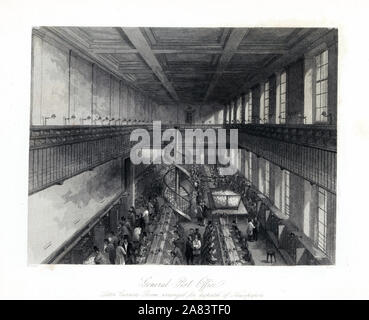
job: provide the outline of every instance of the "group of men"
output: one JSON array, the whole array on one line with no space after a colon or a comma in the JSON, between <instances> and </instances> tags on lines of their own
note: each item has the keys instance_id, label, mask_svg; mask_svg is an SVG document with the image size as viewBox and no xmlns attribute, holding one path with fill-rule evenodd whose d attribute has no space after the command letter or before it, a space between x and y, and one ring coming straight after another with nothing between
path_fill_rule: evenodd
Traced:
<instances>
[{"instance_id":1,"label":"group of men","mask_svg":"<svg viewBox=\"0 0 369 320\"><path fill-rule=\"evenodd\" d=\"M134 257L132 245L129 241L127 237L120 238L113 233L115 232L111 232L108 238L104 240L104 246L102 251L96 246L94 246L95 257L94 260L95 264L118 264L122 265L127 264L134 263Z\"/></svg>"},{"instance_id":2,"label":"group of men","mask_svg":"<svg viewBox=\"0 0 369 320\"><path fill-rule=\"evenodd\" d=\"M94 260L95 264L135 264L141 248L147 244L147 235L149 231L150 221L156 215L155 204L155 200L149 200L141 212L137 212L134 206L131 206L126 217L125 216L121 217L118 227L117 235L112 230L106 239L104 239L104 246L102 252L96 245L94 248L95 256Z\"/></svg>"},{"instance_id":3,"label":"group of men","mask_svg":"<svg viewBox=\"0 0 369 320\"><path fill-rule=\"evenodd\" d=\"M201 245L202 247L201 239L201 235L198 228L195 229L195 231L192 227L189 231L186 242L185 247L185 254L186 262L188 265L197 264L201 264Z\"/></svg>"},{"instance_id":4,"label":"group of men","mask_svg":"<svg viewBox=\"0 0 369 320\"><path fill-rule=\"evenodd\" d=\"M258 240L258 236L260 229L260 224L257 218L257 217L254 218L249 220L247 226L247 231L246 229L248 241L256 241Z\"/></svg>"}]
</instances>

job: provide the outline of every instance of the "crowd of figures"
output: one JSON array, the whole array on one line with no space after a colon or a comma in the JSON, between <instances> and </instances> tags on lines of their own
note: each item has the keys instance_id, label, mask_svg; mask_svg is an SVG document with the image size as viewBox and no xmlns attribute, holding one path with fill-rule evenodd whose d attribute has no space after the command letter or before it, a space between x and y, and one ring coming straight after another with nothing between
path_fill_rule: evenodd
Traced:
<instances>
[{"instance_id":1,"label":"crowd of figures","mask_svg":"<svg viewBox=\"0 0 369 320\"><path fill-rule=\"evenodd\" d=\"M248 248L247 239L244 238L235 221L233 223L228 237L231 237L239 251L239 259L233 262L226 250L224 231L223 233L220 229L220 224L219 219L216 218L208 221L202 236L198 228L192 229L194 228L189 229L189 235L188 233L185 249L185 253L186 263L189 265L198 265L235 264L237 263L246 264L251 261L251 256Z\"/></svg>"},{"instance_id":2,"label":"crowd of figures","mask_svg":"<svg viewBox=\"0 0 369 320\"><path fill-rule=\"evenodd\" d=\"M160 197L155 198L151 198L147 200L142 198L137 201L142 207L136 209L133 205L128 211L128 215L121 218L116 235L112 230L104 241L104 247L101 251L96 245L94 248L94 264L141 264L146 263L148 257L153 254L156 256L161 249L155 248L153 253L153 240L156 238L163 238L165 235L158 231L161 225L168 225L170 231L173 235L167 238L173 239L170 243L166 243L165 248L169 253L169 259L166 259L166 252L163 255L162 264L184 264L183 254L185 250L184 232L177 219L168 220L163 218L170 216L176 218L171 209L164 203Z\"/></svg>"},{"instance_id":3,"label":"crowd of figures","mask_svg":"<svg viewBox=\"0 0 369 320\"><path fill-rule=\"evenodd\" d=\"M206 166L207 172L204 174L204 166L198 166L194 165L191 174L198 180L195 180L199 187L199 192L200 196L203 196L206 183L211 182L215 188L231 190L241 195L242 200L247 210L248 214L246 231L246 235L244 238L235 221L232 224L231 232L235 234L235 240L240 243L245 252L244 259L249 262L251 256L248 247L248 242L257 241L261 230L261 225L259 217L260 213L260 203L258 204L260 201L256 191L251 187L251 183L242 175L238 173L224 176L219 174L218 168L216 165ZM270 240L266 241L267 260L274 258L275 261L275 248L273 244Z\"/></svg>"},{"instance_id":4,"label":"crowd of figures","mask_svg":"<svg viewBox=\"0 0 369 320\"><path fill-rule=\"evenodd\" d=\"M128 215L121 217L116 235L112 230L108 235L108 236L104 241L104 247L102 251L96 246L94 248L95 256L94 260L95 264L134 264L139 263L140 258L145 255L149 241L148 237L151 232L150 227L151 222L157 218L159 210L159 205L156 199L149 199L144 207L138 212L133 205L128 211Z\"/></svg>"},{"instance_id":5,"label":"crowd of figures","mask_svg":"<svg viewBox=\"0 0 369 320\"><path fill-rule=\"evenodd\" d=\"M193 201L192 206L193 214L197 219L198 224L201 226L205 226L208 218L208 207L205 201L205 194L206 192L204 180L207 179L203 171L203 166L197 165L192 165L190 169L191 180L193 184L194 188L193 195Z\"/></svg>"},{"instance_id":6,"label":"crowd of figures","mask_svg":"<svg viewBox=\"0 0 369 320\"><path fill-rule=\"evenodd\" d=\"M214 180L215 180L218 188L225 188L233 191L241 195L242 200L245 206L248 213L248 219L247 230L246 230L248 241L257 241L260 228L260 222L258 218L258 208L257 203L258 199L256 193L252 189L249 182L242 175L238 174L231 175L225 176L221 176L217 174L217 170L213 170L212 172Z\"/></svg>"},{"instance_id":7,"label":"crowd of figures","mask_svg":"<svg viewBox=\"0 0 369 320\"><path fill-rule=\"evenodd\" d=\"M241 249L240 260L248 262L252 259L248 247L248 242L257 241L260 230L260 225L258 214L257 196L250 186L249 182L242 176L237 174L228 176L220 176L216 166L207 166L207 172L204 172L204 166L192 165L189 170L194 188L191 207L193 212L192 218L196 218L199 227L190 228L187 234L176 217L172 230L174 237L165 247L169 254L169 259L165 259L164 264L171 264L175 265L184 264L202 264L206 265L221 264L220 253L222 249L223 233L218 231L219 221L210 216L208 207L205 199L209 180L215 188L225 188L240 194L248 212L246 236L243 236L235 220L228 226L233 240ZM143 196L135 201L136 207L132 206L126 215L121 217L116 234L112 230L104 241L104 246L102 250L94 246L94 264L136 264L145 263L150 253L153 238L161 235L154 234L158 229L164 211L171 210L164 202L159 194L148 193L148 199ZM273 245L268 245L267 252L275 258ZM199 229L205 227L202 236Z\"/></svg>"},{"instance_id":8,"label":"crowd of figures","mask_svg":"<svg viewBox=\"0 0 369 320\"><path fill-rule=\"evenodd\" d=\"M249 237L243 237L241 232L235 220L233 220L231 227L231 233L236 243L240 244L241 248L242 249L244 253L242 259L243 259L247 262L250 262L251 260L251 254L249 250L248 243ZM248 225L247 231L248 233L249 223Z\"/></svg>"},{"instance_id":9,"label":"crowd of figures","mask_svg":"<svg viewBox=\"0 0 369 320\"><path fill-rule=\"evenodd\" d=\"M194 216L196 216L199 226L206 226L202 238L198 229L190 229L189 235L186 244L186 258L187 264L203 264L207 265L220 264L224 263L221 258L221 251L225 250L221 246L224 236L222 232L216 232L219 224L219 219L213 221L213 217L209 217L209 210L205 200L209 191L209 184L213 187L220 187L224 184L229 184L230 181L223 181L219 174L216 166L191 165L188 169L191 176L191 180L194 186L194 194L193 199L195 200L193 206ZM241 233L236 224L235 224L231 231L232 235L237 243L240 243L240 247L242 251L242 260L250 262L250 254L247 245L247 239L243 238ZM257 235L257 228L258 224L250 221L248 227L253 238ZM233 181L234 177L232 175L232 187L237 183ZM227 256L226 252L224 255Z\"/></svg>"},{"instance_id":10,"label":"crowd of figures","mask_svg":"<svg viewBox=\"0 0 369 320\"><path fill-rule=\"evenodd\" d=\"M200 264L201 262L201 255L200 257L202 244L201 238L202 238L198 228L195 229L195 231L192 227L189 231L185 245L185 254L186 262L188 265L195 264Z\"/></svg>"},{"instance_id":11,"label":"crowd of figures","mask_svg":"<svg viewBox=\"0 0 369 320\"><path fill-rule=\"evenodd\" d=\"M240 194L247 210L248 214L248 222L246 231L247 235L247 240L250 242L258 240L259 232L260 234L261 225L259 217L260 208L257 203L260 201L257 194L255 190L252 189L251 184L245 177L237 173L233 175L225 176L220 177L215 169L214 174L218 176L216 180L219 187L226 187L235 192ZM269 262L269 257L271 262L274 260L276 263L276 252L275 247L271 240L267 239L266 242L265 247L267 255L267 262Z\"/></svg>"}]
</instances>

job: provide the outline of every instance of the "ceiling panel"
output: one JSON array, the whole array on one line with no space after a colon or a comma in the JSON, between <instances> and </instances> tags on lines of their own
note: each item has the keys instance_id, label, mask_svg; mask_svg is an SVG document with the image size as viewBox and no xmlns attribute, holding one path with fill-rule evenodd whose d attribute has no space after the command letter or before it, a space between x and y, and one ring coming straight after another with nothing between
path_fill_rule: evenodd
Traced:
<instances>
[{"instance_id":1,"label":"ceiling panel","mask_svg":"<svg viewBox=\"0 0 369 320\"><path fill-rule=\"evenodd\" d=\"M79 46L84 51L89 50L88 55L125 80L132 83L135 87L147 93L160 103L174 102L171 86L179 98L185 101L199 104L207 99L222 102L236 93L243 84L260 73L262 69L289 54L291 48L302 41L306 47L310 44L303 39L315 32L318 34L319 29L305 28L245 28L241 29L233 28L155 28L91 27L52 27L53 32L61 35L64 39L68 38L74 46ZM135 40L132 35L139 36Z\"/></svg>"},{"instance_id":2,"label":"ceiling panel","mask_svg":"<svg viewBox=\"0 0 369 320\"><path fill-rule=\"evenodd\" d=\"M128 53L124 54L120 53L115 53L111 54L119 61L122 62L139 61L143 61L140 55L136 53Z\"/></svg>"},{"instance_id":3,"label":"ceiling panel","mask_svg":"<svg viewBox=\"0 0 369 320\"><path fill-rule=\"evenodd\" d=\"M275 55L266 55L260 54L256 55L246 54L236 54L238 53L234 54L229 64L229 67L236 66L246 66L250 65L251 66L258 66L262 63L269 58L271 58Z\"/></svg>"},{"instance_id":4,"label":"ceiling panel","mask_svg":"<svg viewBox=\"0 0 369 320\"><path fill-rule=\"evenodd\" d=\"M192 53L190 54L166 54L166 58L168 62L173 62L171 61L178 62L204 62L211 63L213 59L213 55L209 54L200 54Z\"/></svg>"},{"instance_id":5,"label":"ceiling panel","mask_svg":"<svg viewBox=\"0 0 369 320\"><path fill-rule=\"evenodd\" d=\"M186 44L199 43L206 44L208 43L217 44L221 43L224 28L151 28L151 31L155 38L158 43L163 42L177 42L182 44Z\"/></svg>"},{"instance_id":6,"label":"ceiling panel","mask_svg":"<svg viewBox=\"0 0 369 320\"><path fill-rule=\"evenodd\" d=\"M78 29L82 30L92 41L101 41L116 40L120 42L121 38L119 34L115 28L107 27L83 27Z\"/></svg>"},{"instance_id":7,"label":"ceiling panel","mask_svg":"<svg viewBox=\"0 0 369 320\"><path fill-rule=\"evenodd\" d=\"M282 43L288 41L289 37L295 30L295 28L258 28L256 29L250 29L249 33L247 35L243 40L240 45L246 44L253 43L261 43L265 42L270 43Z\"/></svg>"}]
</instances>

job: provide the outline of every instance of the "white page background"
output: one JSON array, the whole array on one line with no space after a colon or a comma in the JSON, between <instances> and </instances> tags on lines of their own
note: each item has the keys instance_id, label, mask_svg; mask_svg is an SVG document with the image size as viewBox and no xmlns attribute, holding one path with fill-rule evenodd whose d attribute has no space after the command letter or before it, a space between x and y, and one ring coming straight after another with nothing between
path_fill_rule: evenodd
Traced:
<instances>
[{"instance_id":1,"label":"white page background","mask_svg":"<svg viewBox=\"0 0 369 320\"><path fill-rule=\"evenodd\" d=\"M369 298L368 255L369 215L366 205L368 194L367 152L369 145L369 112L367 76L369 63L367 34L369 5L367 1L264 1L147 1L78 1L74 0L54 1L34 1L1 0L0 5L0 66L1 117L0 132L1 145L0 168L1 223L0 228L0 298L67 299L88 298L142 299L183 298L284 299ZM31 58L31 27L43 25L56 26L95 26L260 27L335 27L339 29L338 106L339 117L338 132L337 246L336 266L308 267L224 267L148 266L27 266L27 193ZM158 288L151 287L155 282L165 287Z\"/></svg>"}]
</instances>

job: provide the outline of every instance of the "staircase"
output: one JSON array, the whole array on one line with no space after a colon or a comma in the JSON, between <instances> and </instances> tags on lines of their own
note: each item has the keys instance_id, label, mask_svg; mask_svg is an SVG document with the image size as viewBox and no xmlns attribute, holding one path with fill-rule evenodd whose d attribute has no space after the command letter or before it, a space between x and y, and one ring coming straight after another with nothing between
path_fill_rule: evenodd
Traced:
<instances>
[{"instance_id":1,"label":"staircase","mask_svg":"<svg viewBox=\"0 0 369 320\"><path fill-rule=\"evenodd\" d=\"M189 221L193 220L191 219L191 209L193 185L190 179L190 173L186 169L179 165L173 164L165 174L163 178L164 187L163 196L169 205L173 210L175 212ZM176 181L177 179L178 186L176 186Z\"/></svg>"}]
</instances>

